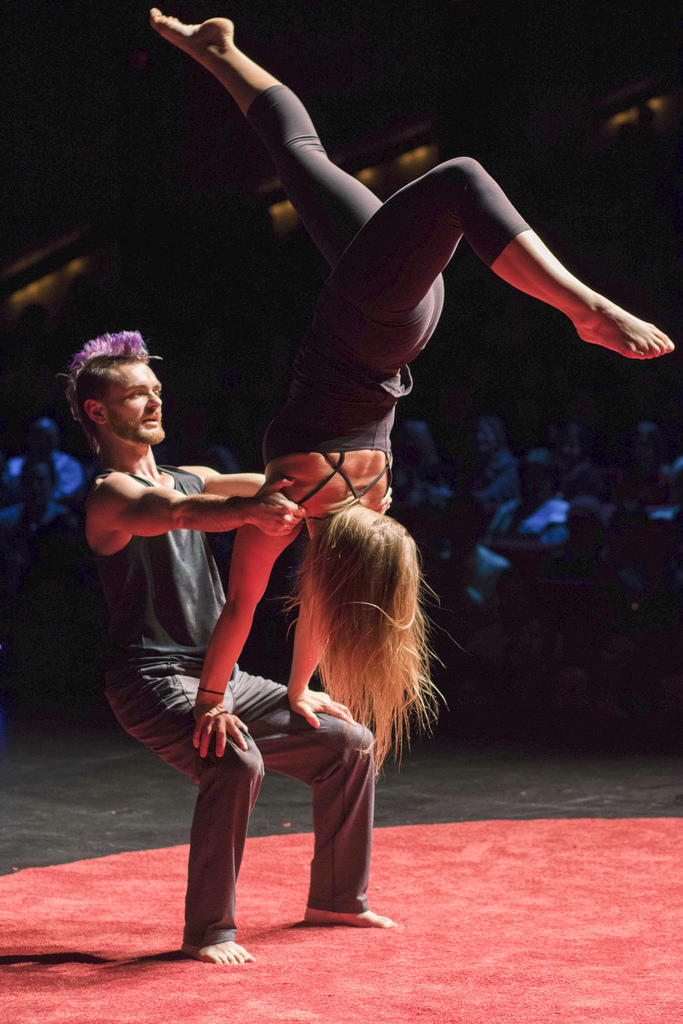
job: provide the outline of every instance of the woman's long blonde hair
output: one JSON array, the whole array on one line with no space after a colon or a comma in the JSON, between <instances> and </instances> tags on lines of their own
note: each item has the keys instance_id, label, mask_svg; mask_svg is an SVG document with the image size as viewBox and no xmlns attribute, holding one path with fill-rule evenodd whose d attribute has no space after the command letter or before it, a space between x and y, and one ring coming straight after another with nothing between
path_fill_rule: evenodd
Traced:
<instances>
[{"instance_id":1,"label":"woman's long blonde hair","mask_svg":"<svg viewBox=\"0 0 683 1024\"><path fill-rule=\"evenodd\" d=\"M320 526L307 544L291 605L306 607L312 633L322 648L318 672L326 693L347 706L356 720L374 732L377 769L391 751L399 761L404 741L409 743L411 723L424 730L436 717L438 692L431 682L429 668L428 622L423 607L425 587L419 552L411 534L398 522L357 504L335 513Z\"/></svg>"}]
</instances>

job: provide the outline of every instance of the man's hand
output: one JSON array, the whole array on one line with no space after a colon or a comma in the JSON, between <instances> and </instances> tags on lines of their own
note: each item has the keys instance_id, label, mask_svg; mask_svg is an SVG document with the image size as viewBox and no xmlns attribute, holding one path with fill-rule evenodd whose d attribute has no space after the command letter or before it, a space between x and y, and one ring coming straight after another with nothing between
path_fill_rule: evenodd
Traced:
<instances>
[{"instance_id":1,"label":"man's hand","mask_svg":"<svg viewBox=\"0 0 683 1024\"><path fill-rule=\"evenodd\" d=\"M298 696L289 698L291 709L296 713L302 715L311 726L318 728L320 723L316 713L323 713L338 717L350 723L354 721L349 711L345 706L334 701L326 693L305 688Z\"/></svg>"},{"instance_id":2,"label":"man's hand","mask_svg":"<svg viewBox=\"0 0 683 1024\"><path fill-rule=\"evenodd\" d=\"M252 507L249 518L250 523L269 535L276 536L284 535L298 528L304 516L304 511L301 507L287 499L282 492L283 488L293 485L294 480L287 478L283 478L263 485L251 501Z\"/></svg>"},{"instance_id":3,"label":"man's hand","mask_svg":"<svg viewBox=\"0 0 683 1024\"><path fill-rule=\"evenodd\" d=\"M215 735L215 755L221 758L225 752L228 735L232 738L241 749L246 751L248 747L244 734L241 730L248 732L247 728L236 715L229 713L221 703L212 707L195 706L194 713L196 724L193 736L193 744L204 758L208 754L211 737Z\"/></svg>"}]
</instances>

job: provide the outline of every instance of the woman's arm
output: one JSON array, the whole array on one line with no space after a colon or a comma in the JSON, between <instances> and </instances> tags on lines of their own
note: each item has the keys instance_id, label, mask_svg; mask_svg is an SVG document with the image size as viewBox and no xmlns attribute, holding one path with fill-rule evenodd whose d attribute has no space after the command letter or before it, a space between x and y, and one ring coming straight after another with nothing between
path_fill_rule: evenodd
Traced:
<instances>
[{"instance_id":1,"label":"woman's arm","mask_svg":"<svg viewBox=\"0 0 683 1024\"><path fill-rule=\"evenodd\" d=\"M320 656L320 645L317 636L313 633L305 605L301 605L295 629L294 648L288 688L289 701L293 711L303 716L312 727L318 728L320 723L315 712L330 714L350 722L353 720L346 707L332 700L326 693L309 689L310 680L318 665Z\"/></svg>"},{"instance_id":2,"label":"woman's arm","mask_svg":"<svg viewBox=\"0 0 683 1024\"><path fill-rule=\"evenodd\" d=\"M233 669L251 629L255 608L263 595L275 560L299 533L298 525L283 537L266 535L256 528L248 525L240 528L236 534L230 570L226 603L214 629L204 663L196 705L196 717L203 715L220 703L225 692ZM195 746L201 735L201 730L195 733Z\"/></svg>"},{"instance_id":3,"label":"woman's arm","mask_svg":"<svg viewBox=\"0 0 683 1024\"><path fill-rule=\"evenodd\" d=\"M223 474L207 467L197 466L182 466L181 468L200 476L204 484L204 493L218 495L225 497L254 497L265 484L265 476L261 473L247 473ZM282 486L287 482L283 481Z\"/></svg>"},{"instance_id":4,"label":"woman's arm","mask_svg":"<svg viewBox=\"0 0 683 1024\"><path fill-rule=\"evenodd\" d=\"M223 707L222 702L233 669L251 629L255 609L266 588L272 568L278 556L298 534L300 525L295 526L290 533L279 537L266 535L256 528L248 525L237 530L231 562L226 603L213 631L204 663L194 711L196 724L193 737L194 746L199 749L201 756L206 756L211 738L215 736L215 751L217 756L223 756L227 737L230 736L245 750L246 743L240 729L241 723Z\"/></svg>"}]
</instances>

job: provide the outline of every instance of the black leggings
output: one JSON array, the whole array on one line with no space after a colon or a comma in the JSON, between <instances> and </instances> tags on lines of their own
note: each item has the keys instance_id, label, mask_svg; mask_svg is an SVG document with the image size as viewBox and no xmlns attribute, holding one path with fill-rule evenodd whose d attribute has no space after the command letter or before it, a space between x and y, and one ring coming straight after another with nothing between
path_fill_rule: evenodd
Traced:
<instances>
[{"instance_id":1,"label":"black leggings","mask_svg":"<svg viewBox=\"0 0 683 1024\"><path fill-rule=\"evenodd\" d=\"M248 119L268 148L289 198L307 230L332 269L315 312L324 330L326 319L336 338L348 346L354 358L371 368L394 368L409 363L425 344L437 324L443 301L443 286L440 276L463 236L486 265L492 264L512 238L529 227L494 181L475 160L463 157L446 161L399 190L384 204L359 181L330 162L304 106L288 88L277 84L258 96L248 110ZM333 316L327 315L329 306L335 306Z\"/></svg>"}]
</instances>

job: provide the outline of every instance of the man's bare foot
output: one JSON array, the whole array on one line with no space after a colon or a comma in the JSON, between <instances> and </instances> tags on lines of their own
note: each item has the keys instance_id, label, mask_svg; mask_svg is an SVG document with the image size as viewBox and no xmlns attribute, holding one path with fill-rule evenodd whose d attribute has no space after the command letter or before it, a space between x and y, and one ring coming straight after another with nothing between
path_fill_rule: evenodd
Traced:
<instances>
[{"instance_id":1,"label":"man's bare foot","mask_svg":"<svg viewBox=\"0 0 683 1024\"><path fill-rule=\"evenodd\" d=\"M395 928L397 924L387 917L378 915L369 910L360 914L348 913L339 913L314 909L307 907L305 913L304 921L309 924L334 926L339 925L368 928Z\"/></svg>"},{"instance_id":2,"label":"man's bare foot","mask_svg":"<svg viewBox=\"0 0 683 1024\"><path fill-rule=\"evenodd\" d=\"M667 335L653 325L641 320L612 303L605 302L604 306L573 322L580 337L587 342L605 347L628 358L637 359L651 359L674 351L674 345Z\"/></svg>"},{"instance_id":3,"label":"man's bare foot","mask_svg":"<svg viewBox=\"0 0 683 1024\"><path fill-rule=\"evenodd\" d=\"M221 18L210 19L200 24L186 25L174 17L164 16L157 7L150 9L150 24L165 39L201 61L201 52L223 53L233 45L234 25L229 19Z\"/></svg>"},{"instance_id":4,"label":"man's bare foot","mask_svg":"<svg viewBox=\"0 0 683 1024\"><path fill-rule=\"evenodd\" d=\"M234 965L255 962L253 957L242 947L232 941L226 941L203 947L194 946L184 943L181 950L187 955L197 960L209 963Z\"/></svg>"}]
</instances>

